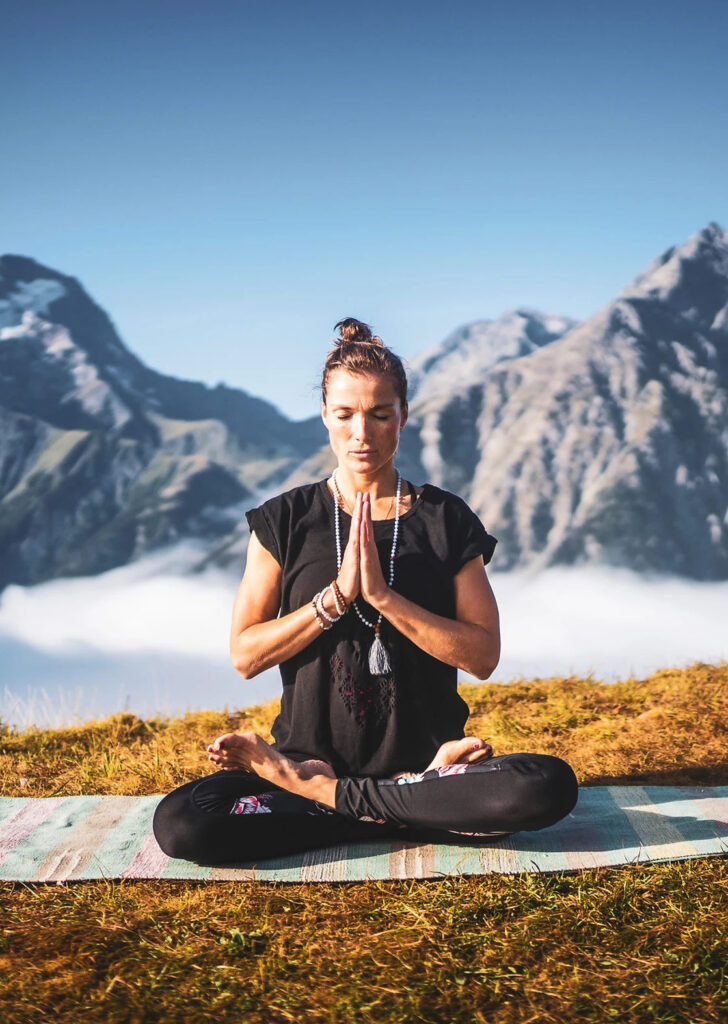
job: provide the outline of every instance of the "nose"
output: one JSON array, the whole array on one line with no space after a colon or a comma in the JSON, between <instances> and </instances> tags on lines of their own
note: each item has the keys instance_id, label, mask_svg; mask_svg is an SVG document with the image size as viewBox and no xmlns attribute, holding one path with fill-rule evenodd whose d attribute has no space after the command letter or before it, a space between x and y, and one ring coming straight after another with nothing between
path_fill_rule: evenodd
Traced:
<instances>
[{"instance_id":1,"label":"nose","mask_svg":"<svg viewBox=\"0 0 728 1024\"><path fill-rule=\"evenodd\" d=\"M366 415L361 414L354 415L354 433L356 441L364 441L367 439L369 431L369 426Z\"/></svg>"}]
</instances>

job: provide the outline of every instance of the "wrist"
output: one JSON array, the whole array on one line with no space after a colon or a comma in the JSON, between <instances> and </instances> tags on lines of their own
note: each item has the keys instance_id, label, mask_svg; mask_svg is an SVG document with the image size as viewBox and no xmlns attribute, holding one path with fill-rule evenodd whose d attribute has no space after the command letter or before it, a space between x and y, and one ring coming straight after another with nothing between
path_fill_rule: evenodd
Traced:
<instances>
[{"instance_id":1,"label":"wrist","mask_svg":"<svg viewBox=\"0 0 728 1024\"><path fill-rule=\"evenodd\" d=\"M366 595L365 599L367 603L387 617L387 610L392 607L393 593L392 589L386 585L380 590L375 593Z\"/></svg>"},{"instance_id":2,"label":"wrist","mask_svg":"<svg viewBox=\"0 0 728 1024\"><path fill-rule=\"evenodd\" d=\"M339 613L342 616L346 614L350 605L350 601L346 599L341 590L338 583L338 581L335 577L330 586L333 599Z\"/></svg>"},{"instance_id":3,"label":"wrist","mask_svg":"<svg viewBox=\"0 0 728 1024\"><path fill-rule=\"evenodd\" d=\"M352 601L358 596L358 590L353 593L348 592L344 585L343 586L340 577L336 577L335 582L341 596L346 603L347 607L351 605Z\"/></svg>"}]
</instances>

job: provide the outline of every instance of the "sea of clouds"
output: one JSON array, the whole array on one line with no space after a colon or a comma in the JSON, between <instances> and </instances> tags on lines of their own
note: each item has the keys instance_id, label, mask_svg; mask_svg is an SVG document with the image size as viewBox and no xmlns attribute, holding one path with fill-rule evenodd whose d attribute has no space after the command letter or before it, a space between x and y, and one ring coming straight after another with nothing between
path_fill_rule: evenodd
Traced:
<instances>
[{"instance_id":1,"label":"sea of clouds","mask_svg":"<svg viewBox=\"0 0 728 1024\"><path fill-rule=\"evenodd\" d=\"M184 714L185 710L239 708L275 697L281 692L278 669L271 669L252 680L243 680L231 666L228 655L231 610L239 580L224 572L188 573L197 551L181 548L95 577L58 580L32 587L9 586L0 597L0 721L16 726L58 726L128 710L143 716ZM728 632L725 628L728 582L699 583L675 577L645 576L610 568L555 568L534 575L524 571L489 574L501 614L502 658L491 680L505 683L520 678L589 674L605 681L644 676L658 669L728 659Z\"/></svg>"}]
</instances>

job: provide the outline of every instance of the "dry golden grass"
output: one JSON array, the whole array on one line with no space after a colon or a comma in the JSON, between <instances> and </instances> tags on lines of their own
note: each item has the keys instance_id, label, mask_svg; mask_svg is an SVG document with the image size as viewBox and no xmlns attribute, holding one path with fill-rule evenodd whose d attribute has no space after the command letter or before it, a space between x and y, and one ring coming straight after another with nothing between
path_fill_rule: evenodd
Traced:
<instances>
[{"instance_id":1,"label":"dry golden grass","mask_svg":"<svg viewBox=\"0 0 728 1024\"><path fill-rule=\"evenodd\" d=\"M629 680L609 685L576 678L521 681L510 684L463 684L459 690L471 709L467 732L490 740L497 755L525 749L564 757L573 767L581 784L637 783L670 784L697 782L714 785L728 782L728 662L717 665L696 664L685 670L662 670L643 680ZM219 732L250 728L270 740L270 729L279 707L278 699L232 713L208 712L188 713L184 718L142 720L129 713L71 728L6 733L0 737L0 794L7 796L44 796L81 793L134 794L163 793L184 782L214 770L207 759L206 746Z\"/></svg>"},{"instance_id":2,"label":"dry golden grass","mask_svg":"<svg viewBox=\"0 0 728 1024\"><path fill-rule=\"evenodd\" d=\"M385 1022L532 1024L591 1021L718 1022L728 1020L728 860L710 859L548 875L466 877L433 881L300 885L260 883L99 882L54 886L3 883L0 893L0 1020L13 1024L46 1019L60 1022L235 1021L241 1024ZM519 749L556 753L573 764L581 783L727 784L728 663L716 666L700 665L606 686L592 680L556 679L460 688L473 711L467 732L488 737L498 754ZM157 793L211 770L204 747L217 732L250 727L266 737L278 706L273 702L228 716L211 712L144 722L127 714L72 729L4 733L0 738L0 790L3 795L49 795L55 793Z\"/></svg>"}]
</instances>

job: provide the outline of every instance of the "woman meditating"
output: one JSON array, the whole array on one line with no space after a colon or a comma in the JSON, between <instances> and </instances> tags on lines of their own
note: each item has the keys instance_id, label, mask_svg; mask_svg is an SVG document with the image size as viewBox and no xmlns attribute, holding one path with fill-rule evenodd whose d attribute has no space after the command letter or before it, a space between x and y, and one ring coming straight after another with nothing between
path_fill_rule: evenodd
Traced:
<instances>
[{"instance_id":1,"label":"woman meditating","mask_svg":"<svg viewBox=\"0 0 728 1024\"><path fill-rule=\"evenodd\" d=\"M484 739L463 736L469 709L457 691L457 669L486 680L498 664L500 649L498 610L485 570L497 543L462 499L430 483L418 488L403 479L394 464L400 433L407 420L407 380L401 361L359 320L339 321L340 338L326 360L322 382L322 415L338 465L330 478L291 489L246 513L251 532L245 569L233 609L230 657L245 679L278 664L283 684L281 710L272 727L273 746L252 732L223 734L208 745L208 758L220 771L187 783L164 797L155 811L154 833L164 853L205 864L251 861L347 841L392 836L445 842L545 828L568 814L577 800L577 781L568 763L547 754L515 753L497 757Z\"/></svg>"}]
</instances>

